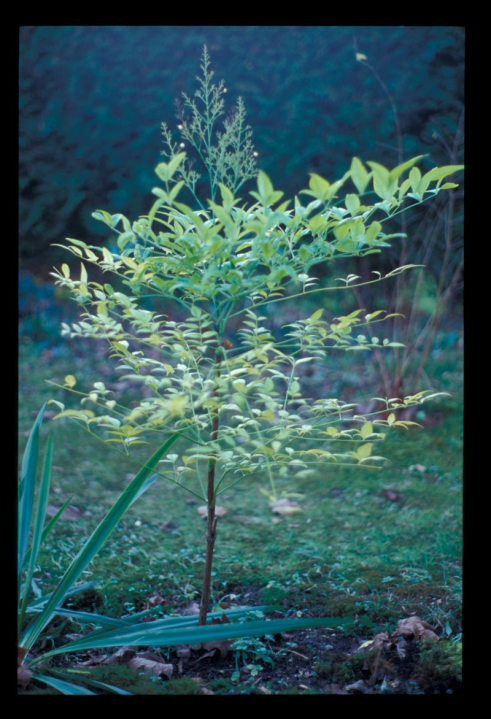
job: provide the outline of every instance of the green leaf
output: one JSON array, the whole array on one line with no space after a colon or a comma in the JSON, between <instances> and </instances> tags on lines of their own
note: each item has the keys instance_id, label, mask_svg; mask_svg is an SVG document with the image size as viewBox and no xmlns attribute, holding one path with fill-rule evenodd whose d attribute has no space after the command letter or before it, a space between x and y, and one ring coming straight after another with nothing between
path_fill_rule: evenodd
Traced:
<instances>
[{"instance_id":1,"label":"green leaf","mask_svg":"<svg viewBox=\"0 0 491 719\"><path fill-rule=\"evenodd\" d=\"M388 170L383 166L378 163L369 161L367 163L371 168L373 172L373 186L376 194L384 200L390 199L393 195L397 186L397 179L392 179Z\"/></svg>"},{"instance_id":2,"label":"green leaf","mask_svg":"<svg viewBox=\"0 0 491 719\"><path fill-rule=\"evenodd\" d=\"M73 670L67 669L66 674L57 670L50 670L55 671L57 676L63 679L71 680L76 678L80 681L92 687L105 689L113 693L120 695L132 695L132 693L114 686L88 678L85 671L81 670Z\"/></svg>"},{"instance_id":3,"label":"green leaf","mask_svg":"<svg viewBox=\"0 0 491 719\"><path fill-rule=\"evenodd\" d=\"M175 155L169 163L159 163L155 169L155 172L162 181L167 182L171 179L177 169L179 165L186 156L186 152L182 152Z\"/></svg>"},{"instance_id":4,"label":"green leaf","mask_svg":"<svg viewBox=\"0 0 491 719\"><path fill-rule=\"evenodd\" d=\"M403 163L395 168L389 173L389 177L391 181L397 180L403 172L410 168L414 165L422 160L423 158L429 155L421 155Z\"/></svg>"},{"instance_id":5,"label":"green leaf","mask_svg":"<svg viewBox=\"0 0 491 719\"><path fill-rule=\"evenodd\" d=\"M430 181L441 180L446 177L460 170L464 170L464 165L451 165L447 166L438 167L434 168L427 173L423 176Z\"/></svg>"},{"instance_id":6,"label":"green leaf","mask_svg":"<svg viewBox=\"0 0 491 719\"><path fill-rule=\"evenodd\" d=\"M76 640L43 655L43 660L61 653L69 651L79 651L97 648L130 645L165 646L174 646L180 644L193 644L214 641L224 641L246 637L259 636L266 634L273 634L305 628L327 626L336 627L346 623L349 619L329 618L315 618L262 620L239 623L201 626L197 626L197 619L193 618L194 626L176 627L159 625L159 621L141 623L132 627L105 632L94 638L90 634L79 640Z\"/></svg>"},{"instance_id":7,"label":"green leaf","mask_svg":"<svg viewBox=\"0 0 491 719\"><path fill-rule=\"evenodd\" d=\"M366 231L366 240L368 244L373 244L376 238L382 229L382 224L377 221L373 221L370 225Z\"/></svg>"},{"instance_id":8,"label":"green leaf","mask_svg":"<svg viewBox=\"0 0 491 719\"><path fill-rule=\"evenodd\" d=\"M66 508L72 500L73 495L68 498L55 514L44 528L41 538L40 544L43 545L47 537L54 527ZM30 555L31 549L29 548L25 556L26 561Z\"/></svg>"},{"instance_id":9,"label":"green leaf","mask_svg":"<svg viewBox=\"0 0 491 719\"><path fill-rule=\"evenodd\" d=\"M319 175L315 173L310 173L310 177L309 186L314 196L318 199L325 202L329 197L329 193L330 183Z\"/></svg>"},{"instance_id":10,"label":"green leaf","mask_svg":"<svg viewBox=\"0 0 491 719\"><path fill-rule=\"evenodd\" d=\"M359 459L365 459L371 456L373 445L370 443L365 443L358 448L356 453Z\"/></svg>"},{"instance_id":11,"label":"green leaf","mask_svg":"<svg viewBox=\"0 0 491 719\"><path fill-rule=\"evenodd\" d=\"M55 615L71 617L78 622L97 624L112 629L116 627L122 627L131 626L128 621L121 620L91 612L83 612L72 610L69 608L58 608L53 612ZM37 613L43 610L41 605L28 608L28 612L33 612Z\"/></svg>"},{"instance_id":12,"label":"green leaf","mask_svg":"<svg viewBox=\"0 0 491 719\"><path fill-rule=\"evenodd\" d=\"M346 207L352 216L356 214L361 204L358 196L354 194L349 194L346 196L345 203Z\"/></svg>"},{"instance_id":13,"label":"green leaf","mask_svg":"<svg viewBox=\"0 0 491 719\"><path fill-rule=\"evenodd\" d=\"M230 189L223 184L224 183L219 183L220 190L221 194L223 207L228 213L234 204L234 196Z\"/></svg>"},{"instance_id":14,"label":"green leaf","mask_svg":"<svg viewBox=\"0 0 491 719\"><path fill-rule=\"evenodd\" d=\"M177 196L179 192L184 185L185 184L184 180L182 180L175 184L175 185L171 190L169 194L169 204L172 204L174 200Z\"/></svg>"},{"instance_id":15,"label":"green leaf","mask_svg":"<svg viewBox=\"0 0 491 719\"><path fill-rule=\"evenodd\" d=\"M87 246L85 242L81 241L71 238L64 238L68 241L74 243L74 244L84 248Z\"/></svg>"},{"instance_id":16,"label":"green leaf","mask_svg":"<svg viewBox=\"0 0 491 719\"><path fill-rule=\"evenodd\" d=\"M358 158L355 157L352 159L350 171L351 173L351 178L355 186L360 194L364 193L370 179L370 175L365 169L362 163Z\"/></svg>"},{"instance_id":17,"label":"green leaf","mask_svg":"<svg viewBox=\"0 0 491 719\"><path fill-rule=\"evenodd\" d=\"M95 693L84 687L78 686L54 677L38 674L32 674L32 678L56 689L65 695L95 695Z\"/></svg>"},{"instance_id":18,"label":"green leaf","mask_svg":"<svg viewBox=\"0 0 491 719\"><path fill-rule=\"evenodd\" d=\"M186 156L186 152L182 152L175 155L170 161L167 166L170 180L179 166Z\"/></svg>"},{"instance_id":19,"label":"green leaf","mask_svg":"<svg viewBox=\"0 0 491 719\"><path fill-rule=\"evenodd\" d=\"M418 192L419 185L421 180L421 173L419 169L415 167L413 167L409 175L409 179L411 186L413 192Z\"/></svg>"},{"instance_id":20,"label":"green leaf","mask_svg":"<svg viewBox=\"0 0 491 719\"><path fill-rule=\"evenodd\" d=\"M440 189L444 190L445 189L453 189L459 186L458 183L452 183L448 182L450 183L445 183L442 185L441 185Z\"/></svg>"},{"instance_id":21,"label":"green leaf","mask_svg":"<svg viewBox=\"0 0 491 719\"><path fill-rule=\"evenodd\" d=\"M133 501L138 492L162 457L165 456L180 434L178 432L171 435L157 451L129 484L105 517L94 531L60 580L53 593L41 612L27 628L19 646L24 647L29 650L43 629L50 620L54 610L62 603L67 593L96 555Z\"/></svg>"},{"instance_id":22,"label":"green leaf","mask_svg":"<svg viewBox=\"0 0 491 719\"><path fill-rule=\"evenodd\" d=\"M18 544L18 569L19 577L23 565L27 547L32 514L39 448L39 432L46 406L45 402L35 421L29 437L23 457L21 469L21 478L18 491L19 503Z\"/></svg>"},{"instance_id":23,"label":"green leaf","mask_svg":"<svg viewBox=\"0 0 491 719\"><path fill-rule=\"evenodd\" d=\"M267 198L274 192L273 186L268 176L261 170L258 173L257 181L258 191L262 198Z\"/></svg>"},{"instance_id":24,"label":"green leaf","mask_svg":"<svg viewBox=\"0 0 491 719\"><path fill-rule=\"evenodd\" d=\"M19 632L22 625L26 610L29 593L38 555L39 549L41 545L42 532L46 514L51 474L52 454L52 439L49 435L43 466L41 482L38 497L37 507L35 517L33 535L31 545L30 558L25 583L25 591L22 599L18 622Z\"/></svg>"}]
</instances>

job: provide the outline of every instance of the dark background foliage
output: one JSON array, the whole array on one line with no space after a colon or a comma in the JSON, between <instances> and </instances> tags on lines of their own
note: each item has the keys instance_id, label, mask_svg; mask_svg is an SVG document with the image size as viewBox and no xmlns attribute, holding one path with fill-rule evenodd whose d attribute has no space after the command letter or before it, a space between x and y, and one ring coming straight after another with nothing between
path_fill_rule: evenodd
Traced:
<instances>
[{"instance_id":1,"label":"dark background foliage","mask_svg":"<svg viewBox=\"0 0 491 719\"><path fill-rule=\"evenodd\" d=\"M49 246L71 236L98 244L105 239L104 230L90 215L96 208L125 214L132 219L149 210L151 187L157 183L152 169L160 161L162 120L176 128L174 100L183 92L194 93L203 45L207 43L216 80L225 79L231 107L241 95L245 102L260 166L289 198L307 185L309 172L316 172L332 182L346 171L353 155L392 167L397 164L397 139L390 101L371 71L355 59L354 36L358 52L365 54L393 96L399 114L403 139L404 159L427 152L424 169L450 162L444 145L454 133L463 107L464 29L460 27L269 27L23 26L20 31L20 267L46 277L52 265L69 259L62 249ZM248 187L239 193L246 200Z\"/></svg>"}]
</instances>

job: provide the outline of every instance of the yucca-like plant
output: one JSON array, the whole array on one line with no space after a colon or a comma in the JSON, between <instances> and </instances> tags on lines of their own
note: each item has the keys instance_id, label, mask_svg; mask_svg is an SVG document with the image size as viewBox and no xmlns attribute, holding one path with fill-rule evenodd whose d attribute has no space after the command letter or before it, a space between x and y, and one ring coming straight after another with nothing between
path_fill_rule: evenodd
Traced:
<instances>
[{"instance_id":1,"label":"yucca-like plant","mask_svg":"<svg viewBox=\"0 0 491 719\"><path fill-rule=\"evenodd\" d=\"M264 172L258 171L252 204L236 196L239 187L255 173L255 155L241 100L221 133L214 132L217 119L224 113L224 83L214 85L205 48L200 85L194 100L185 95L179 113L180 142L174 142L170 128L163 126L167 160L155 168L161 185L151 190L157 198L148 214L131 223L124 215L98 211L93 215L118 234L114 250L69 238L69 250L82 261L79 279L72 277L67 264L54 273L58 284L68 287L83 309L81 322L62 326L62 334L71 337L94 337L106 340L126 379L141 383L145 389L139 404L131 410L119 405L103 382L97 380L89 392L79 392L85 407L67 410L59 401L60 417L70 416L91 432L102 429L107 440L130 453L132 446L160 434L181 433L179 449L161 459L160 474L207 504L206 556L199 623L205 625L210 600L211 574L217 522L215 509L218 496L256 472L269 479L268 496L278 497L275 479L293 472L299 479L315 471L321 462L379 468L384 460L377 450L389 427L406 427L415 423L398 420L396 411L426 401L435 395L427 391L401 398L379 398L379 409L363 416L354 414L356 404L329 397L310 399L302 393L301 364L322 364L333 350L359 352L401 346L372 331L391 315L379 310L367 315L360 308L343 317L325 317L322 308L277 330L268 323L268 313L277 302L294 303L319 293L381 282L413 267L409 264L363 284L354 274L321 288L310 272L315 265L379 252L400 235L385 235L382 225L388 219L454 185L442 181L462 166L436 167L423 174L416 166L424 156L415 157L390 170L377 163L354 159L343 177L332 183L312 172L308 188L299 193L309 199L305 206L297 196L292 209ZM188 162L187 148L195 148L208 174L211 197L203 204L198 196L199 175ZM123 280L127 293L88 279L86 261ZM195 209L179 200L186 188L192 195ZM76 379L71 374L65 378L64 388L74 390ZM185 319L174 319L173 305L185 314ZM167 314L150 309L154 300Z\"/></svg>"}]
</instances>

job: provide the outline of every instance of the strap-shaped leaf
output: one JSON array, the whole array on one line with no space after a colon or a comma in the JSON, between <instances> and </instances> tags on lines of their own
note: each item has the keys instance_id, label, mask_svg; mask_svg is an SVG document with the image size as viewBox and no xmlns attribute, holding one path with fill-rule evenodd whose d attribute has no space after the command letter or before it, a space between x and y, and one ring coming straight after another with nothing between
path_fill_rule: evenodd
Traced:
<instances>
[{"instance_id":1,"label":"strap-shaped leaf","mask_svg":"<svg viewBox=\"0 0 491 719\"><path fill-rule=\"evenodd\" d=\"M32 542L29 562L26 579L24 585L25 589L21 601L21 606L18 619L18 631L20 631L26 610L30 589L39 549L41 545L42 532L46 514L51 474L52 454L52 438L49 436L44 461L41 481L35 518Z\"/></svg>"},{"instance_id":2,"label":"strap-shaped leaf","mask_svg":"<svg viewBox=\"0 0 491 719\"><path fill-rule=\"evenodd\" d=\"M110 631L95 637L88 635L82 639L74 641L45 654L41 657L33 660L32 665L37 662L68 651L78 651L104 647L131 645L160 646L171 646L179 644L192 644L213 641L223 641L247 637L257 636L314 627L341 625L350 620L335 618L315 618L264 620L216 625L198 626L195 618L195 626L166 628L159 626L157 622L143 623L127 628Z\"/></svg>"},{"instance_id":3,"label":"strap-shaped leaf","mask_svg":"<svg viewBox=\"0 0 491 719\"><path fill-rule=\"evenodd\" d=\"M22 461L21 478L18 491L19 509L18 554L18 574L20 576L26 553L33 508L34 490L36 478L39 448L39 430L47 404L46 402L41 409L35 421L29 437Z\"/></svg>"},{"instance_id":4,"label":"strap-shaped leaf","mask_svg":"<svg viewBox=\"0 0 491 719\"><path fill-rule=\"evenodd\" d=\"M49 599L40 613L27 628L19 645L29 650L42 630L50 620L55 610L64 600L68 592L104 544L113 530L129 507L148 477L162 457L167 453L179 436L179 433L173 433L155 453L126 488L105 517L94 531L63 576Z\"/></svg>"},{"instance_id":5,"label":"strap-shaped leaf","mask_svg":"<svg viewBox=\"0 0 491 719\"><path fill-rule=\"evenodd\" d=\"M56 689L65 695L94 695L95 693L84 687L78 686L54 677L36 674L32 674L32 678Z\"/></svg>"}]
</instances>

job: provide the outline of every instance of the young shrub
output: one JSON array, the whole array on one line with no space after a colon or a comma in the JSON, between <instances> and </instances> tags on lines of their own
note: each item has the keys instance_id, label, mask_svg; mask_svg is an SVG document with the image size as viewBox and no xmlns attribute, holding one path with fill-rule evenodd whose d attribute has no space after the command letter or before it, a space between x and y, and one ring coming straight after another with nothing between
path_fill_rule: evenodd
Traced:
<instances>
[{"instance_id":1,"label":"young shrub","mask_svg":"<svg viewBox=\"0 0 491 719\"><path fill-rule=\"evenodd\" d=\"M380 468L383 459L378 450L388 428L415 424L397 420L397 410L421 403L436 395L426 391L402 398L378 398L378 409L363 417L354 413L355 403L346 403L336 397L309 398L302 393L301 364L323 364L332 351L363 352L400 346L387 337L367 333L392 315L380 310L367 315L361 308L341 317L325 317L322 308L277 330L269 320L271 306L281 302L295 303L319 293L377 283L409 270L410 264L361 284L354 274L320 288L310 273L316 265L380 252L396 236L383 233L384 222L408 207L418 205L450 186L442 181L462 166L437 167L424 174L415 169L424 156L415 157L390 170L379 164L353 159L350 169L334 183L312 172L308 187L290 204L263 171L255 171L255 154L241 99L220 133L215 133L216 122L224 113L224 83L214 84L205 47L196 99L184 95L178 126L183 141L175 143L168 127L163 125L166 161L158 164L155 171L161 183L151 191L157 197L148 214L132 222L122 215L99 210L93 215L117 233L116 243L111 249L68 238L69 249L80 261L80 274L73 278L67 264L54 273L57 284L69 287L82 310L81 322L62 326L63 336L104 338L126 379L142 384L142 398L132 410L118 404L102 381L95 381L92 390L83 394L82 409L66 409L60 402L58 418L70 416L91 432L102 429L107 441L129 454L132 446L158 434L180 433L186 445L163 459L160 475L207 504L206 554L199 624L205 625L210 599L212 562L217 530L216 500L238 482L258 472L270 480L269 496L278 498L274 479L290 473L302 480L322 462ZM197 196L200 177L188 161L187 148L194 148L207 171L210 193L206 204ZM127 291L89 280L86 262L119 277ZM237 197L238 189L255 174L257 181L252 203ZM180 200L186 188L191 193L194 208ZM69 374L63 387L72 391L77 380Z\"/></svg>"},{"instance_id":2,"label":"young shrub","mask_svg":"<svg viewBox=\"0 0 491 719\"><path fill-rule=\"evenodd\" d=\"M71 498L61 507L53 518L44 526L51 478L52 442L48 439L36 502L36 487L38 468L40 427L46 407L45 403L34 424L24 454L18 491L19 517L18 546L18 685L26 690L33 680L64 694L73 695L95 694L92 690L78 684L77 680L94 688L118 694L129 694L123 687L110 685L86 675L91 672L68 669L61 671L49 667L50 658L60 654L85 649L130 645L170 646L189 643L227 640L314 626L331 626L339 624L339 620L322 618L300 619L260 620L238 624L232 621L247 614L247 610L236 609L226 613L227 623L196 628L196 617L169 617L151 622L146 622L150 609L119 619L62 606L66 600L92 587L94 582L75 584L103 545L126 511L156 480L157 474L150 475L156 464L171 447L177 437L176 432L158 449L129 484L69 565L53 591L42 596L34 580L39 550L63 513ZM35 646L43 636L43 631L56 615L70 617L78 622L101 627L81 638L46 652ZM187 680L179 680L160 693L194 693L196 687ZM210 615L211 620L223 619L224 611ZM267 612L275 608L263 606L255 609Z\"/></svg>"}]
</instances>

